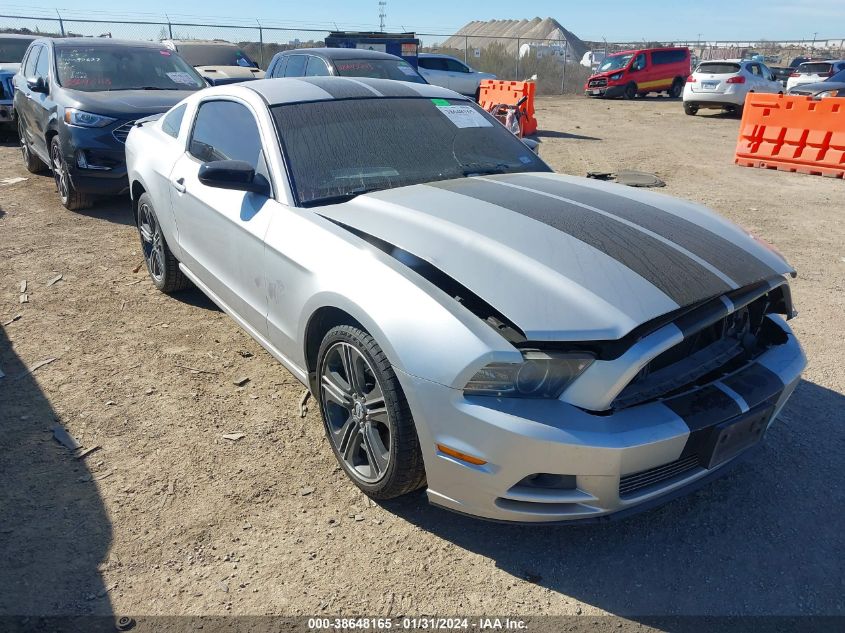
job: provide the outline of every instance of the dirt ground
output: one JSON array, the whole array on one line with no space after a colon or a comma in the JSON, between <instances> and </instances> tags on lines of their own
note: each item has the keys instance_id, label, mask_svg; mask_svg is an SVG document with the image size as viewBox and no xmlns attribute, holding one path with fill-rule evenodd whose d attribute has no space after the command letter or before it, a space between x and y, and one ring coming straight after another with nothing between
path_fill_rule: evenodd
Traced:
<instances>
[{"instance_id":1,"label":"dirt ground","mask_svg":"<svg viewBox=\"0 0 845 633\"><path fill-rule=\"evenodd\" d=\"M50 176L28 175L12 140L0 147L0 324L0 474L0 614L330 614L334 615L463 614L619 614L633 619L654 614L845 614L842 568L843 470L845 466L845 183L841 180L737 167L731 163L739 121L723 115L684 116L680 102L660 98L621 102L591 101L584 98L543 98L537 103L543 156L558 171L575 174L629 167L654 172L667 182L664 192L707 204L776 246L800 272L792 287L800 316L793 323L810 359L805 378L760 450L726 477L689 496L625 521L599 526L528 527L492 524L455 515L428 505L422 492L386 504L369 503L336 466L314 407L301 419L297 406L303 389L278 363L195 290L171 298L155 291L142 269L139 243L126 199L105 200L89 211L74 214L61 208ZM82 446L100 448L80 460L53 438L51 428L61 423ZM27 375L26 368L52 357L54 361ZM26 279L28 303L20 303L21 281Z\"/></svg>"}]
</instances>

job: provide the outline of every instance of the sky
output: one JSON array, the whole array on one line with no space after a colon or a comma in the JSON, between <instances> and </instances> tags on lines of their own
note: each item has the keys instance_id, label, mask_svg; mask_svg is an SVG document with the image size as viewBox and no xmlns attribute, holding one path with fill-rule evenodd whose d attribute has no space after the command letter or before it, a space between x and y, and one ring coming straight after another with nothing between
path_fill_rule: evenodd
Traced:
<instances>
[{"instance_id":1,"label":"sky","mask_svg":"<svg viewBox=\"0 0 845 633\"><path fill-rule=\"evenodd\" d=\"M552 17L581 39L618 41L651 40L790 40L811 39L845 38L845 0L488 0L471 2L451 0L387 0L386 21L389 30L407 29L421 32L452 33L470 20L511 19ZM221 18L235 17L244 22L259 21L302 28L310 26L331 28L333 22L341 28L373 28L378 26L379 0L319 0L315 2L282 2L278 0L249 0L242 2L227 0L129 0L57 0L55 5L38 0L33 4L22 4L22 0L3 0L2 13L50 13L54 7L74 15L95 18L121 17L139 19L167 13L174 21L189 16L197 20L222 22Z\"/></svg>"}]
</instances>

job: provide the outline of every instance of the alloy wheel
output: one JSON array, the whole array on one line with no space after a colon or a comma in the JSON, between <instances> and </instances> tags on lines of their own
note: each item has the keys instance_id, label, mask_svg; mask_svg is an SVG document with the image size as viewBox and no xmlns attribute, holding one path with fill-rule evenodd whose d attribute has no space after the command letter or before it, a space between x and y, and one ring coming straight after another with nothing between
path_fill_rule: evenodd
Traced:
<instances>
[{"instance_id":1,"label":"alloy wheel","mask_svg":"<svg viewBox=\"0 0 845 633\"><path fill-rule=\"evenodd\" d=\"M369 485L384 478L391 461L391 428L383 390L370 363L360 350L349 343L337 342L326 351L320 378L320 387L322 407L329 436L337 452L352 476Z\"/></svg>"},{"instance_id":2,"label":"alloy wheel","mask_svg":"<svg viewBox=\"0 0 845 633\"><path fill-rule=\"evenodd\" d=\"M58 143L53 143L51 150L52 168L57 190L63 203L67 203L70 193L70 185L69 178L64 160Z\"/></svg>"},{"instance_id":3,"label":"alloy wheel","mask_svg":"<svg viewBox=\"0 0 845 633\"><path fill-rule=\"evenodd\" d=\"M20 148L24 162L25 164L29 164L30 158L30 151L26 139L23 127L23 123L18 116L18 132L20 143Z\"/></svg>"},{"instance_id":4,"label":"alloy wheel","mask_svg":"<svg viewBox=\"0 0 845 633\"><path fill-rule=\"evenodd\" d=\"M149 204L143 203L139 205L138 216L138 225L144 256L149 273L157 282L161 282L164 274L164 244L159 224L153 211Z\"/></svg>"}]
</instances>

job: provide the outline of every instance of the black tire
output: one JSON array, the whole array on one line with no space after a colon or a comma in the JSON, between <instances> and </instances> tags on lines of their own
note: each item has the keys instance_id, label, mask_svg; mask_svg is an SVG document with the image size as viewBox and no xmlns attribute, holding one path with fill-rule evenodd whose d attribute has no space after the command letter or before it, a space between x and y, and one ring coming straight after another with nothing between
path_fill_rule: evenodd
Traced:
<instances>
[{"instance_id":1,"label":"black tire","mask_svg":"<svg viewBox=\"0 0 845 633\"><path fill-rule=\"evenodd\" d=\"M696 115L699 109L698 106L692 104L686 103L684 103L684 110L686 114L692 116Z\"/></svg>"},{"instance_id":2,"label":"black tire","mask_svg":"<svg viewBox=\"0 0 845 633\"><path fill-rule=\"evenodd\" d=\"M42 173L46 171L48 167L39 157L32 152L26 140L21 119L18 117L17 127L23 161L28 172L35 174Z\"/></svg>"},{"instance_id":3,"label":"black tire","mask_svg":"<svg viewBox=\"0 0 845 633\"><path fill-rule=\"evenodd\" d=\"M63 206L69 210L75 211L85 209L91 206L93 201L91 196L87 194L79 192L74 186L71 180L61 147L60 141L58 135L52 138L50 145L51 166L56 184L56 188Z\"/></svg>"},{"instance_id":4,"label":"black tire","mask_svg":"<svg viewBox=\"0 0 845 633\"><path fill-rule=\"evenodd\" d=\"M317 395L327 439L338 462L353 482L369 497L380 500L394 498L416 490L425 484L425 472L420 446L411 412L390 362L374 339L366 332L354 326L344 325L332 328L325 336L319 350L317 368ZM380 413L377 422L366 415L356 420L354 401L349 401L350 406L340 404L340 399L327 394L327 383L324 379L324 370L345 393L347 385L350 393L360 393L359 402L364 405L368 393L380 393L383 407L376 407ZM386 468L374 475L365 441L366 429L374 430L378 424L379 446L388 451ZM352 386L356 379L348 380L341 375L347 365L337 366L337 358L348 349L351 358L367 360L359 365L365 385L359 390ZM355 466L348 464L356 455L366 459L366 464ZM355 450L346 450L350 455L344 458L338 445L339 441ZM361 471L367 471L371 476L366 478ZM362 406L362 411L369 412L368 406Z\"/></svg>"},{"instance_id":5,"label":"black tire","mask_svg":"<svg viewBox=\"0 0 845 633\"><path fill-rule=\"evenodd\" d=\"M732 111L732 112L737 118L741 118L743 114L744 108L745 107L741 105L739 106L735 106Z\"/></svg>"},{"instance_id":6,"label":"black tire","mask_svg":"<svg viewBox=\"0 0 845 633\"><path fill-rule=\"evenodd\" d=\"M137 225L146 267L151 280L157 289L168 294L182 290L190 286L190 280L184 275L179 267L179 263L170 250L162 233L149 193L143 193L138 201Z\"/></svg>"},{"instance_id":7,"label":"black tire","mask_svg":"<svg viewBox=\"0 0 845 633\"><path fill-rule=\"evenodd\" d=\"M684 82L680 78L676 78L673 83L668 93L669 97L674 98L679 98L683 92Z\"/></svg>"},{"instance_id":8,"label":"black tire","mask_svg":"<svg viewBox=\"0 0 845 633\"><path fill-rule=\"evenodd\" d=\"M638 91L636 83L632 82L627 84L625 88L624 95L625 99L631 100L636 98Z\"/></svg>"}]
</instances>

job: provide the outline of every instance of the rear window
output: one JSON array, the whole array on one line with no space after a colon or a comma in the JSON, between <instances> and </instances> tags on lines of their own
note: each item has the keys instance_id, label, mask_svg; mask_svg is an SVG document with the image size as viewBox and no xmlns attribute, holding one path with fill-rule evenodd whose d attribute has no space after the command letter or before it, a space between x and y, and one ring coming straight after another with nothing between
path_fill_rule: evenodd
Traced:
<instances>
[{"instance_id":1,"label":"rear window","mask_svg":"<svg viewBox=\"0 0 845 633\"><path fill-rule=\"evenodd\" d=\"M407 62L403 60L379 59L344 59L335 61L335 67L339 76L352 77L380 78L421 83L426 83L415 69Z\"/></svg>"},{"instance_id":2,"label":"rear window","mask_svg":"<svg viewBox=\"0 0 845 633\"><path fill-rule=\"evenodd\" d=\"M798 72L802 74L825 74L830 72L832 68L832 64L826 63L810 62L812 63L803 63L798 68Z\"/></svg>"},{"instance_id":3,"label":"rear window","mask_svg":"<svg viewBox=\"0 0 845 633\"><path fill-rule=\"evenodd\" d=\"M698 66L696 72L714 74L734 74L740 72L740 65L735 63L727 63L722 62L718 63L703 63Z\"/></svg>"}]
</instances>

